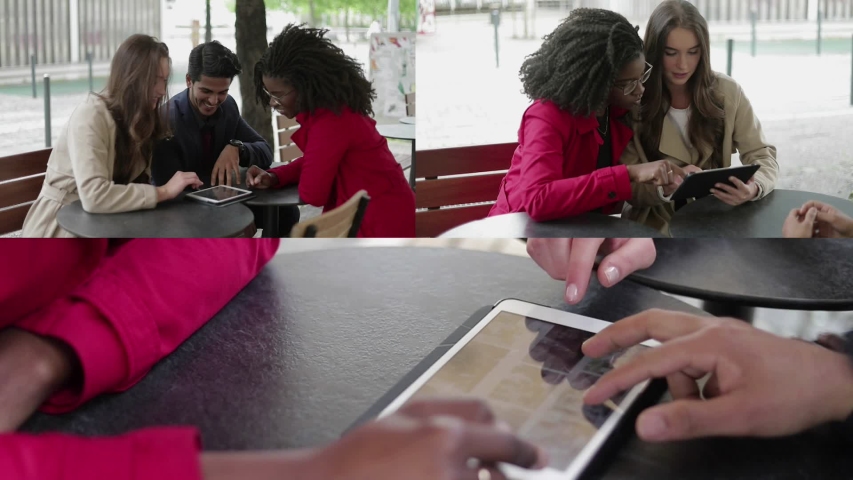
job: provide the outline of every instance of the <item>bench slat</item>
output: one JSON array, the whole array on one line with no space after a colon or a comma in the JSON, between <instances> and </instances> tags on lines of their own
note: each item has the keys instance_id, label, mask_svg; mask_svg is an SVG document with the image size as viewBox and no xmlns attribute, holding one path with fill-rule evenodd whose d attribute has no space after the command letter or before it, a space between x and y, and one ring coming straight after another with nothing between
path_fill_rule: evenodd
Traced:
<instances>
[{"instance_id":1,"label":"bench slat","mask_svg":"<svg viewBox=\"0 0 853 480\"><path fill-rule=\"evenodd\" d=\"M415 178L426 178L505 170L509 169L517 143L509 143L468 147L463 147L427 150L420 150L416 152Z\"/></svg>"},{"instance_id":2,"label":"bench slat","mask_svg":"<svg viewBox=\"0 0 853 480\"><path fill-rule=\"evenodd\" d=\"M419 180L416 184L416 208L429 208L485 202L492 202L497 199L501 180L505 177L504 172L466 177L441 178L434 180Z\"/></svg>"},{"instance_id":3,"label":"bench slat","mask_svg":"<svg viewBox=\"0 0 853 480\"><path fill-rule=\"evenodd\" d=\"M4 157L0 157L0 182L42 173L46 172L46 168L52 149L48 148Z\"/></svg>"},{"instance_id":4,"label":"bench slat","mask_svg":"<svg viewBox=\"0 0 853 480\"><path fill-rule=\"evenodd\" d=\"M493 205L490 204L486 205L481 205L422 211L416 212L416 237L436 237L445 232L459 225L484 218L486 216Z\"/></svg>"}]
</instances>

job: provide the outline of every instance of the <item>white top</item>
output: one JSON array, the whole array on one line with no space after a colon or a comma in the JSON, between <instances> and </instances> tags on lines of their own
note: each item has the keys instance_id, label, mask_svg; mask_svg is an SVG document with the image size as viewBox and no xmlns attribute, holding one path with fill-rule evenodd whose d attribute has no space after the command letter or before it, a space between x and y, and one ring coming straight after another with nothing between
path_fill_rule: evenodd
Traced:
<instances>
[{"instance_id":1,"label":"white top","mask_svg":"<svg viewBox=\"0 0 853 480\"><path fill-rule=\"evenodd\" d=\"M688 124L691 112L691 107L684 109L677 109L671 106L666 115L675 123L682 138L688 149L692 146L689 139Z\"/></svg>"}]
</instances>

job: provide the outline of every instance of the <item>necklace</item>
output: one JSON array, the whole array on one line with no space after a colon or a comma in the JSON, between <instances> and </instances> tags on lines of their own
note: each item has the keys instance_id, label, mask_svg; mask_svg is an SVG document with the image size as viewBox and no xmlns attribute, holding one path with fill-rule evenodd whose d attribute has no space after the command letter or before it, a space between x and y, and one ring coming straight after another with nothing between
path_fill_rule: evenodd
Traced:
<instances>
[{"instance_id":1,"label":"necklace","mask_svg":"<svg viewBox=\"0 0 853 480\"><path fill-rule=\"evenodd\" d=\"M601 123L599 120L599 125L597 128L598 131L602 137L605 137L607 134L609 126L609 108L607 108L604 123L604 128L602 131L601 127Z\"/></svg>"}]
</instances>

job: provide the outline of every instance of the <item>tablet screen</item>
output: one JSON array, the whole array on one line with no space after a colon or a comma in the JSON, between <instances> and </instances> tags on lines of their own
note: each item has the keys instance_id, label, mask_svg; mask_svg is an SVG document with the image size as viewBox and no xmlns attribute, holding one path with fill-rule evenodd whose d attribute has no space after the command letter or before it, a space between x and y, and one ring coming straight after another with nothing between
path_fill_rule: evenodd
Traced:
<instances>
[{"instance_id":1,"label":"tablet screen","mask_svg":"<svg viewBox=\"0 0 853 480\"><path fill-rule=\"evenodd\" d=\"M214 187L190 193L191 195L212 200L219 202L230 200L240 196L244 196L250 193L245 191L225 186L216 186Z\"/></svg>"},{"instance_id":2,"label":"tablet screen","mask_svg":"<svg viewBox=\"0 0 853 480\"><path fill-rule=\"evenodd\" d=\"M487 402L499 419L508 423L518 436L548 449L550 456L550 467L564 472L613 411L607 405L583 406L582 395L603 374L647 347L640 345L599 360L583 356L580 345L594 333L504 311L496 316L436 372L411 398L438 396L475 396ZM626 393L611 400L621 407Z\"/></svg>"}]
</instances>

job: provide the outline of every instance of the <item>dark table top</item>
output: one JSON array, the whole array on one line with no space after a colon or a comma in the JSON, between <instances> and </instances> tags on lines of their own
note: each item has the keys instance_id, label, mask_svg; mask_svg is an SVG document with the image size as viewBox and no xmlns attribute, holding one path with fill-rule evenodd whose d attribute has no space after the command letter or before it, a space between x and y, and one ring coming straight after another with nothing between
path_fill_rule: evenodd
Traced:
<instances>
[{"instance_id":1,"label":"dark table top","mask_svg":"<svg viewBox=\"0 0 853 480\"><path fill-rule=\"evenodd\" d=\"M657 258L649 269L639 271L631 275L632 280L647 286L672 293L707 300L764 308L813 310L853 310L853 242L848 240L822 239L656 239Z\"/></svg>"},{"instance_id":2,"label":"dark table top","mask_svg":"<svg viewBox=\"0 0 853 480\"><path fill-rule=\"evenodd\" d=\"M93 238L198 238L235 237L245 230L255 220L251 210L239 203L221 207L184 199L183 195L175 199L160 203L153 209L119 213L110 213L98 214L85 212L79 200L61 208L57 216L58 224L66 230L80 237Z\"/></svg>"},{"instance_id":3,"label":"dark table top","mask_svg":"<svg viewBox=\"0 0 853 480\"><path fill-rule=\"evenodd\" d=\"M246 190L250 190L256 195L244 202L248 205L265 207L264 206L278 207L281 206L298 206L306 203L299 198L298 188L298 184L291 185L278 189L264 189L252 190L246 186L246 173L249 168L240 168L240 183L234 186ZM279 167L286 164L279 162L273 162L267 170Z\"/></svg>"},{"instance_id":4,"label":"dark table top","mask_svg":"<svg viewBox=\"0 0 853 480\"><path fill-rule=\"evenodd\" d=\"M117 434L141 427L168 424L191 424L199 426L206 449L263 449L314 446L335 440L348 426L474 312L505 297L516 297L611 321L653 307L699 312L686 304L637 284L625 282L606 290L593 283L587 296L577 307L563 305L564 283L551 279L529 259L497 254L432 248L363 248L281 254L222 311L133 388L122 394L101 396L73 413L60 416L35 415L23 428L31 433L55 430L85 434ZM601 478L610 479L745 479L830 478L832 472L851 471L853 460L829 432L819 431L779 440L710 440L658 445L646 444L634 438L611 460Z\"/></svg>"},{"instance_id":5,"label":"dark table top","mask_svg":"<svg viewBox=\"0 0 853 480\"><path fill-rule=\"evenodd\" d=\"M454 228L440 235L443 238L562 238L585 237L650 237L654 238L663 236L659 231L634 221L601 214L590 213L570 218L544 222L537 222L531 219L528 214L523 212L499 215L467 223Z\"/></svg>"},{"instance_id":6,"label":"dark table top","mask_svg":"<svg viewBox=\"0 0 853 480\"><path fill-rule=\"evenodd\" d=\"M849 216L853 216L853 203L845 199L811 192L777 189L762 199L735 207L729 206L711 195L690 203L679 209L672 218L670 225L670 232L673 237L722 237L745 238L781 238L783 224L792 209L798 208L810 200L821 201L837 208Z\"/></svg>"}]
</instances>

